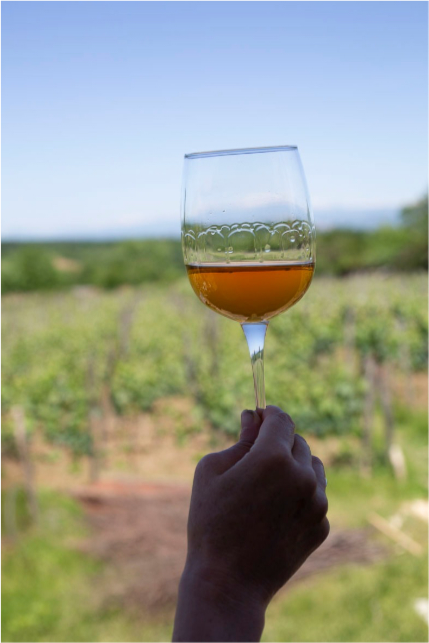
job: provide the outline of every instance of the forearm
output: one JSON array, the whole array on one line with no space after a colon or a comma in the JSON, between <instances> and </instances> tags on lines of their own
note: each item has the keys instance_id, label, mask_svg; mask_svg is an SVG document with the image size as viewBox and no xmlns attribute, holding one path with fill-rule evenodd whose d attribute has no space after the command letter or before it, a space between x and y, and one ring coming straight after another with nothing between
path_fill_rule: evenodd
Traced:
<instances>
[{"instance_id":1,"label":"forearm","mask_svg":"<svg viewBox=\"0 0 429 643\"><path fill-rule=\"evenodd\" d=\"M179 592L173 636L173 641L225 642L234 641L260 641L264 625L265 615L265 607L259 602L248 596L232 583L220 583L215 579L211 579L206 570L204 574L187 566L182 576L179 587Z\"/></svg>"}]
</instances>

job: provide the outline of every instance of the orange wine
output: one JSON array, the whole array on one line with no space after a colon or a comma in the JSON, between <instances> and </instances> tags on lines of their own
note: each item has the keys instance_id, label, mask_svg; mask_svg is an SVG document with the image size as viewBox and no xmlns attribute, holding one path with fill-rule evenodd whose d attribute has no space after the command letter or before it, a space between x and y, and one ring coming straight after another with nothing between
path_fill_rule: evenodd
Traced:
<instances>
[{"instance_id":1,"label":"orange wine","mask_svg":"<svg viewBox=\"0 0 429 643\"><path fill-rule=\"evenodd\" d=\"M190 282L195 292L202 302L215 311L240 322L258 322L267 320L291 307L305 294L311 282L314 271L314 262L286 263L277 262L267 263L246 263L232 262L228 264L190 264L186 266Z\"/></svg>"}]
</instances>

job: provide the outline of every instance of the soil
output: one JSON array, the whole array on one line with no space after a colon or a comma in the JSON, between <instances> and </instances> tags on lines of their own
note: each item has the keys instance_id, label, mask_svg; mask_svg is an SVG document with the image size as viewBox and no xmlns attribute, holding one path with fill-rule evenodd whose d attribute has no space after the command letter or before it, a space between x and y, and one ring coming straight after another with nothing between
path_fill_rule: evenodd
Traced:
<instances>
[{"instance_id":1,"label":"soil","mask_svg":"<svg viewBox=\"0 0 429 643\"><path fill-rule=\"evenodd\" d=\"M108 563L98 581L103 590L104 605L124 608L141 613L142 609L153 611L172 609L176 602L178 584L185 560L186 548L186 526L190 497L190 486L182 484L161 484L138 482L115 482L111 480L78 489L74 494L82 504L91 529L89 538L79 546L81 550ZM287 587L309 576L339 565L349 563L370 564L386 556L388 551L373 538L371 528L366 529L333 531L325 542L309 559L297 573Z\"/></svg>"}]
</instances>

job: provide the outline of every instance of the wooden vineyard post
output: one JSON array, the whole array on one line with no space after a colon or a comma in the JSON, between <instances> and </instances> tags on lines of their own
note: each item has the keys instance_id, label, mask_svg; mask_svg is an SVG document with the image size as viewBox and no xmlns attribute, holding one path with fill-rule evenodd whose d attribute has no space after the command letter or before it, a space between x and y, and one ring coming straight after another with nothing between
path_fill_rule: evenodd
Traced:
<instances>
[{"instance_id":1,"label":"wooden vineyard post","mask_svg":"<svg viewBox=\"0 0 429 643\"><path fill-rule=\"evenodd\" d=\"M97 418L98 412L96 400L95 383L95 359L93 354L91 354L88 359L87 382L89 393L88 429L90 441L89 466L89 477L90 483L94 483L98 481L100 470L100 458L98 433Z\"/></svg>"},{"instance_id":2,"label":"wooden vineyard post","mask_svg":"<svg viewBox=\"0 0 429 643\"><path fill-rule=\"evenodd\" d=\"M142 300L142 296L138 292L123 308L119 313L117 325L116 335L112 340L112 345L107 355L104 378L100 403L102 410L102 415L100 435L104 454L104 463L106 463L108 448L109 435L114 433L117 425L112 392L113 384L113 380L118 363L128 355L132 325L136 308ZM133 449L133 443L130 441L129 448Z\"/></svg>"},{"instance_id":3,"label":"wooden vineyard post","mask_svg":"<svg viewBox=\"0 0 429 643\"><path fill-rule=\"evenodd\" d=\"M90 483L98 482L100 470L100 458L97 435L97 411L92 407L89 412L89 416L88 420L89 424L89 433L91 442L89 464L89 477Z\"/></svg>"},{"instance_id":4,"label":"wooden vineyard post","mask_svg":"<svg viewBox=\"0 0 429 643\"><path fill-rule=\"evenodd\" d=\"M197 403L201 403L203 399L203 393L201 388L198 370L198 364L193 354L192 348L195 344L195 338L189 328L185 326L182 334L183 356L184 371L188 389ZM171 302L176 309L178 315L183 315L185 304L182 296L177 293L173 293L171 297ZM211 329L208 334L216 337L216 332ZM212 370L217 369L217 365L212 360Z\"/></svg>"},{"instance_id":5,"label":"wooden vineyard post","mask_svg":"<svg viewBox=\"0 0 429 643\"><path fill-rule=\"evenodd\" d=\"M114 437L116 429L117 420L113 403L112 402L110 389L108 383L104 382L101 391L101 400L100 398L102 423L101 435L103 447L103 466L107 468L109 467L109 439Z\"/></svg>"},{"instance_id":6,"label":"wooden vineyard post","mask_svg":"<svg viewBox=\"0 0 429 643\"><path fill-rule=\"evenodd\" d=\"M348 306L345 311L344 318L344 358L347 369L351 374L355 374L356 370L356 355L355 338L356 330L355 313L353 309Z\"/></svg>"},{"instance_id":7,"label":"wooden vineyard post","mask_svg":"<svg viewBox=\"0 0 429 643\"><path fill-rule=\"evenodd\" d=\"M188 331L184 331L183 336L183 341L184 351L183 355L186 380L188 389L190 390L196 402L200 403L202 400L201 388L200 388L196 361L191 353L192 341L192 337Z\"/></svg>"},{"instance_id":8,"label":"wooden vineyard post","mask_svg":"<svg viewBox=\"0 0 429 643\"><path fill-rule=\"evenodd\" d=\"M364 406L362 444L363 449L362 458L362 474L367 476L371 473L372 467L372 439L374 416L375 394L375 384L376 364L372 352L364 356L364 377L366 382L367 388L365 395Z\"/></svg>"},{"instance_id":9,"label":"wooden vineyard post","mask_svg":"<svg viewBox=\"0 0 429 643\"><path fill-rule=\"evenodd\" d=\"M141 295L137 294L133 298L123 309L120 315L119 321L118 338L118 344L117 363L121 360L126 358L129 351L131 332L135 311L141 299ZM136 423L130 422L129 425L129 430L127 431L128 445L128 449L127 450L131 461L130 463L132 467L133 456L138 459L138 453L136 444L137 440L137 434Z\"/></svg>"},{"instance_id":10,"label":"wooden vineyard post","mask_svg":"<svg viewBox=\"0 0 429 643\"><path fill-rule=\"evenodd\" d=\"M25 427L25 415L22 407L17 406L12 409L12 416L14 424L14 435L18 451L20 461L24 477L24 482L27 498L28 509L32 519L35 524L38 520L38 506L35 482L34 467L31 458L30 450Z\"/></svg>"},{"instance_id":11,"label":"wooden vineyard post","mask_svg":"<svg viewBox=\"0 0 429 643\"><path fill-rule=\"evenodd\" d=\"M218 316L211 311L207 311L206 316L206 323L204 327L206 343L211 357L210 371L210 375L213 381L217 382L219 375L219 362L218 358L219 352L218 346L219 342L218 321Z\"/></svg>"},{"instance_id":12,"label":"wooden vineyard post","mask_svg":"<svg viewBox=\"0 0 429 643\"><path fill-rule=\"evenodd\" d=\"M398 322L399 331L405 339L400 344L399 355L399 359L401 371L404 378L405 392L406 405L412 407L414 400L414 395L412 373L410 350L409 344L407 340L406 329L407 331L406 325L403 319L399 319Z\"/></svg>"},{"instance_id":13,"label":"wooden vineyard post","mask_svg":"<svg viewBox=\"0 0 429 643\"><path fill-rule=\"evenodd\" d=\"M384 453L386 461L389 461L389 454L392 446L394 430L394 420L392 403L389 376L388 365L385 363L379 366L379 375L378 379L382 409L383 409L385 434L385 444Z\"/></svg>"}]
</instances>

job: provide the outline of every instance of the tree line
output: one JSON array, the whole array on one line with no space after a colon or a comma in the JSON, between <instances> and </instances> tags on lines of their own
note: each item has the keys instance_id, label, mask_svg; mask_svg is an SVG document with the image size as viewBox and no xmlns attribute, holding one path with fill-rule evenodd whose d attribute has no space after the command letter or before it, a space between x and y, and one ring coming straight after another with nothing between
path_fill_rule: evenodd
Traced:
<instances>
[{"instance_id":1,"label":"tree line","mask_svg":"<svg viewBox=\"0 0 429 643\"><path fill-rule=\"evenodd\" d=\"M123 285L136 285L149 282L171 282L185 275L180 241L175 239L146 239L119 241L107 243L85 242L2 243L2 293L61 289L78 285L88 285L111 290ZM317 233L317 273L344 276L351 273L381 269L396 272L428 270L428 200L427 195L417 203L403 208L401 212L401 225L397 227L385 226L373 231L359 231L344 229L337 229Z\"/></svg>"}]
</instances>

